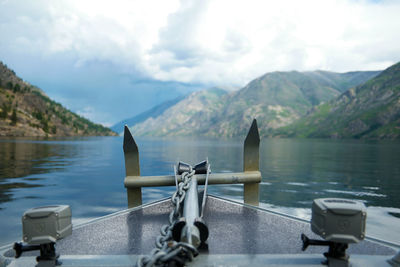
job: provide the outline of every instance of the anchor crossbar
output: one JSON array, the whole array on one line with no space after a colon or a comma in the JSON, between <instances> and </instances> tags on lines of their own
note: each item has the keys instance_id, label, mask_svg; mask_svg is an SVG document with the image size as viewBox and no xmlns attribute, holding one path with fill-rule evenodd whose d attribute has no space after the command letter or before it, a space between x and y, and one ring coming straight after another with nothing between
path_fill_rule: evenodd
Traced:
<instances>
[{"instance_id":1,"label":"anchor crossbar","mask_svg":"<svg viewBox=\"0 0 400 267\"><path fill-rule=\"evenodd\" d=\"M258 171L248 171L250 172L227 173L210 173L208 184L238 184L257 183L261 182L261 173ZM175 176L171 175L169 176L127 176L125 179L124 184L126 188L150 187L163 186L175 186ZM205 174L194 175L197 180L199 185L205 185L206 176ZM178 177L178 182L181 182L181 176Z\"/></svg>"},{"instance_id":2,"label":"anchor crossbar","mask_svg":"<svg viewBox=\"0 0 400 267\"><path fill-rule=\"evenodd\" d=\"M243 193L244 199L244 203L258 206L259 202L259 184L261 181L261 174L259 170L259 149L260 139L256 120L254 119L251 126L244 143L244 158L243 166L244 172L232 173L213 173L209 175L208 184L244 184L244 189ZM126 176L124 182L125 187L127 188L128 206L129 208L138 206L142 204L142 194L141 187L170 186L174 186L176 183L175 176L140 176L139 155L139 151L135 141L128 127L125 125L124 134L124 142L123 146L125 159ZM206 179L206 175L202 174L195 175L199 185L203 185ZM178 176L178 182L181 180Z\"/></svg>"}]
</instances>

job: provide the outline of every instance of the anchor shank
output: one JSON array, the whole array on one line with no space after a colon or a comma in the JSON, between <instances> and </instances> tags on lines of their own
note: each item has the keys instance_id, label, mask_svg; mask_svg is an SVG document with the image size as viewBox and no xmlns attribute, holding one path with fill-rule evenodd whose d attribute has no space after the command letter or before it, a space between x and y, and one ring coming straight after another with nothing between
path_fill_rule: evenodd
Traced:
<instances>
[{"instance_id":1,"label":"anchor shank","mask_svg":"<svg viewBox=\"0 0 400 267\"><path fill-rule=\"evenodd\" d=\"M197 190L198 185L196 177L192 177L184 202L183 212L183 216L186 220L186 225L182 231L182 241L189 243L195 247L199 246L201 242L200 237L200 232L197 226L194 225L194 224L199 215L198 191Z\"/></svg>"}]
</instances>

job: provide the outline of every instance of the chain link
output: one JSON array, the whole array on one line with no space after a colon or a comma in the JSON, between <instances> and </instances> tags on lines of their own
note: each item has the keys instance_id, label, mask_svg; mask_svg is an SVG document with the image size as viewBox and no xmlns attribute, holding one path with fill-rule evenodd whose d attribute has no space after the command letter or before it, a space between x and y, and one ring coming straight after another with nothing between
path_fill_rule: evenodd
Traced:
<instances>
[{"instance_id":1,"label":"chain link","mask_svg":"<svg viewBox=\"0 0 400 267\"><path fill-rule=\"evenodd\" d=\"M188 190L192 176L196 173L193 169L192 171L182 173L181 178L181 182L179 182L177 189L173 194L171 198L174 208L169 215L169 224L164 225L161 227L160 234L156 239L156 248L151 251L150 255L139 256L137 263L137 267L163 266L167 266L174 262L176 266L183 266L186 261L191 261L198 253L197 249L193 246L184 242L177 242L172 239L172 231L174 224L178 221L181 216L181 207L186 195L186 191Z\"/></svg>"}]
</instances>

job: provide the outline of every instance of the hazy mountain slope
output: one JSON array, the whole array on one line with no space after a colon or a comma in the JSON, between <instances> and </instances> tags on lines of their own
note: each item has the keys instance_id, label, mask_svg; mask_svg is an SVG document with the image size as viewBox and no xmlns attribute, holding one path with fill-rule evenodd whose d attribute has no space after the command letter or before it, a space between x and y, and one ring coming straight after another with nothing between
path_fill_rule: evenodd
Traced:
<instances>
[{"instance_id":1,"label":"hazy mountain slope","mask_svg":"<svg viewBox=\"0 0 400 267\"><path fill-rule=\"evenodd\" d=\"M173 135L199 135L232 137L245 134L253 117L257 118L261 132L266 132L266 129L277 128L287 125L304 115L312 107L335 97L355 84L378 74L380 72L365 72L335 73L323 71L307 72L278 72L268 73L252 81L246 86L238 91L223 95L219 98L212 101L202 103L194 113L191 106L180 102L176 105L166 110L160 117L152 118L141 123L136 124L132 127L135 134L140 135L154 135L158 136ZM186 119L173 119L182 117L184 114ZM164 125L168 117L168 126ZM198 95L193 95L191 101ZM184 128L186 130L176 130Z\"/></svg>"},{"instance_id":2,"label":"hazy mountain slope","mask_svg":"<svg viewBox=\"0 0 400 267\"><path fill-rule=\"evenodd\" d=\"M323 79L299 72L273 72L251 81L247 86L225 98L223 108L214 114L214 124L203 134L214 136L231 136L244 135L254 116L258 120L261 131L266 128L276 128L290 123L304 114L310 108L314 105L332 98L340 94L338 88L332 87L330 83Z\"/></svg>"},{"instance_id":3,"label":"hazy mountain slope","mask_svg":"<svg viewBox=\"0 0 400 267\"><path fill-rule=\"evenodd\" d=\"M24 81L16 75L14 71L10 70L7 66L0 62L0 136L64 136L87 135L117 135L109 129L99 124L95 124L84 118L76 114L71 112L45 95L39 88L35 87Z\"/></svg>"},{"instance_id":4,"label":"hazy mountain slope","mask_svg":"<svg viewBox=\"0 0 400 267\"><path fill-rule=\"evenodd\" d=\"M166 110L160 115L156 117L151 117L141 123L134 125L131 129L134 135L162 136L169 135L187 135L191 133L194 128L199 129L203 127L208 127L208 119L212 117L214 112L220 109L223 104L221 101L221 96L225 95L226 91L216 88L195 92L189 95L179 102Z\"/></svg>"},{"instance_id":5,"label":"hazy mountain slope","mask_svg":"<svg viewBox=\"0 0 400 267\"><path fill-rule=\"evenodd\" d=\"M118 133L122 133L125 125L134 125L144 121L149 118L154 118L160 115L167 109L176 104L180 101L184 99L184 96L181 96L174 99L163 102L161 104L157 105L154 107L133 117L123 120L117 123L111 127L112 130Z\"/></svg>"},{"instance_id":6,"label":"hazy mountain slope","mask_svg":"<svg viewBox=\"0 0 400 267\"><path fill-rule=\"evenodd\" d=\"M378 75L382 71L355 71L343 73L339 73L324 71L314 71L312 72L304 72L305 75L309 75L311 77L320 79L325 80L325 83L343 93L344 92L351 88L361 84L373 78Z\"/></svg>"},{"instance_id":7,"label":"hazy mountain slope","mask_svg":"<svg viewBox=\"0 0 400 267\"><path fill-rule=\"evenodd\" d=\"M381 74L365 83L347 91L335 99L315 107L315 109L299 121L289 126L272 131L271 135L304 137L324 137L347 138L400 138L400 62L385 70Z\"/></svg>"}]
</instances>

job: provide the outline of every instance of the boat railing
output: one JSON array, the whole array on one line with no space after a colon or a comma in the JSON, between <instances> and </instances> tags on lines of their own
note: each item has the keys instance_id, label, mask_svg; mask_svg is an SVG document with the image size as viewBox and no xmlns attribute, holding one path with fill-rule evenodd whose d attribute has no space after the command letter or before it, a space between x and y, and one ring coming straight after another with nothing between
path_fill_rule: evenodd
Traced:
<instances>
[{"instance_id":1,"label":"boat railing","mask_svg":"<svg viewBox=\"0 0 400 267\"><path fill-rule=\"evenodd\" d=\"M243 172L231 173L210 173L208 180L208 184L244 184L243 195L244 203L257 206L259 205L259 184L261 181L261 174L259 170L259 149L260 139L256 120L254 119L244 142L243 167ZM127 190L128 206L130 208L138 206L142 204L142 187L174 186L176 183L175 176L171 175L157 176L140 176L139 150L135 141L128 127L124 127L124 141L123 146L125 161L126 176L124 182L124 184ZM196 177L200 185L204 184L206 178L206 174L197 174Z\"/></svg>"}]
</instances>

